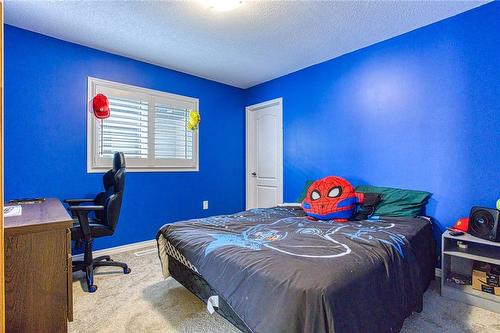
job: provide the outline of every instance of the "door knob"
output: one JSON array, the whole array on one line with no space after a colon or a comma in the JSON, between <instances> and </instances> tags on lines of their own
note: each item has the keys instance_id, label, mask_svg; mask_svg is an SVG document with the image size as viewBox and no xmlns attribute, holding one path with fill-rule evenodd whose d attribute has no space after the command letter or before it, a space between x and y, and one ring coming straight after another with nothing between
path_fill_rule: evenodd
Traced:
<instances>
[{"instance_id":1,"label":"door knob","mask_svg":"<svg viewBox=\"0 0 500 333\"><path fill-rule=\"evenodd\" d=\"M256 172L252 172L251 174L254 178L255 177L257 176Z\"/></svg>"}]
</instances>

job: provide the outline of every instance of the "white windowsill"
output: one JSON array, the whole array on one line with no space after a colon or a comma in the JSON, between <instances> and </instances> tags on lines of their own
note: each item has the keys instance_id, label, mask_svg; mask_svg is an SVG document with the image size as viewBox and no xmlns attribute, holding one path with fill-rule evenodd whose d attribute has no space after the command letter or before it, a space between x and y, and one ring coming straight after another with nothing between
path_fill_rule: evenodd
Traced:
<instances>
[{"instance_id":1,"label":"white windowsill","mask_svg":"<svg viewBox=\"0 0 500 333\"><path fill-rule=\"evenodd\" d=\"M198 167L194 168L177 168L155 167L132 167L126 166L126 172L130 173L133 172L196 172L200 171ZM108 168L95 168L87 169L87 173L104 173L111 169L111 167L106 167Z\"/></svg>"}]
</instances>

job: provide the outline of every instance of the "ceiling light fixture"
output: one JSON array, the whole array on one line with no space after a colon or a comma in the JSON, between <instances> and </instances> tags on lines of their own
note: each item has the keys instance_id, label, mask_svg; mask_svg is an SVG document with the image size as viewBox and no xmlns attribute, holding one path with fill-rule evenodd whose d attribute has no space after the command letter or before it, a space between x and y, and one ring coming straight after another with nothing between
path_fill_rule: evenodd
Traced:
<instances>
[{"instance_id":1,"label":"ceiling light fixture","mask_svg":"<svg viewBox=\"0 0 500 333\"><path fill-rule=\"evenodd\" d=\"M216 11L225 12L233 10L240 6L243 2L242 0L202 0L202 3L208 8Z\"/></svg>"}]
</instances>

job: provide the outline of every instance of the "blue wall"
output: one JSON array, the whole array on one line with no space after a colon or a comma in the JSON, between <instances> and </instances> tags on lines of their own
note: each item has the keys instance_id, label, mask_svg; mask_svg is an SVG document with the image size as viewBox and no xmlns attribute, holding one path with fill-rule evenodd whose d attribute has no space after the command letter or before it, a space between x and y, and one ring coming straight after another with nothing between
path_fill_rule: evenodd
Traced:
<instances>
[{"instance_id":1,"label":"blue wall","mask_svg":"<svg viewBox=\"0 0 500 333\"><path fill-rule=\"evenodd\" d=\"M252 104L283 96L284 110L284 199L292 202L301 191L305 180L317 178L331 174L344 176L355 184L367 184L426 190L434 193L426 212L437 219L436 234L462 216L467 216L471 205L493 206L500 193L500 3L492 3L457 16L254 87L246 91L246 105Z\"/></svg>"},{"instance_id":2,"label":"blue wall","mask_svg":"<svg viewBox=\"0 0 500 333\"><path fill-rule=\"evenodd\" d=\"M145 240L153 239L158 228L165 223L183 219L239 211L244 209L244 120L243 90L218 83L51 38L6 25L5 33L5 198L42 196L63 198L74 197L91 197L102 187L101 174L86 174L86 124L87 76L95 77L199 98L202 117L200 132L200 171L183 173L128 173L121 217L115 236L100 239L95 243L97 249ZM202 210L202 200L209 200L209 210Z\"/></svg>"},{"instance_id":3,"label":"blue wall","mask_svg":"<svg viewBox=\"0 0 500 333\"><path fill-rule=\"evenodd\" d=\"M87 76L91 76L199 98L203 120L200 133L200 173L129 173L122 214L116 235L102 240L95 245L100 248L151 239L162 224L182 219L237 211L244 209L244 106L279 97L284 98L284 171L285 201L293 201L301 191L304 181L331 174L342 175L354 183L427 190L434 194L426 212L437 220L436 235L459 217L468 215L471 205L493 206L500 193L500 19L500 3L493 3L352 53L305 69L246 90L236 88L58 40L9 26L5 30L5 199L27 196L84 197L93 195L101 185L100 175L86 173L86 114ZM201 211L201 200L210 201L210 210Z\"/></svg>"}]
</instances>

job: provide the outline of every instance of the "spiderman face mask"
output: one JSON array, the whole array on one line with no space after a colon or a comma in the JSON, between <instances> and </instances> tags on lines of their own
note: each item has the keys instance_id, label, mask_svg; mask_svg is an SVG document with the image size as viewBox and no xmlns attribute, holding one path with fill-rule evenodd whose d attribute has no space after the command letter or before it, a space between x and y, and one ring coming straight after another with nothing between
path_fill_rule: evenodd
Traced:
<instances>
[{"instance_id":1,"label":"spiderman face mask","mask_svg":"<svg viewBox=\"0 0 500 333\"><path fill-rule=\"evenodd\" d=\"M307 195L303 201L302 206L309 219L318 220L334 220L340 222L346 222L354 213L356 208L356 204L363 202L363 193L356 193L351 184L341 177L329 176L312 183L307 192Z\"/></svg>"}]
</instances>

